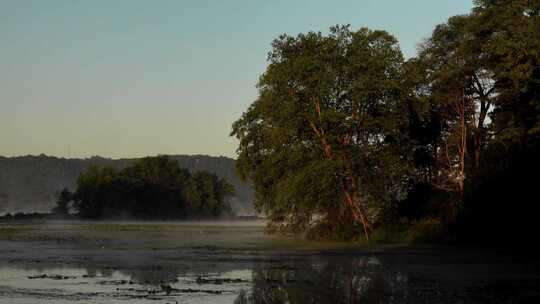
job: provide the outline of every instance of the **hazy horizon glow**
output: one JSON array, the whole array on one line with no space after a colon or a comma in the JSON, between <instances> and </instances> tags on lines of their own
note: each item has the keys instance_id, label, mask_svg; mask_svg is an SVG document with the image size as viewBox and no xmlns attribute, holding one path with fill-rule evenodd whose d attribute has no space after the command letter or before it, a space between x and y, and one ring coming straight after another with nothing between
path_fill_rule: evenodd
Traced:
<instances>
[{"instance_id":1,"label":"hazy horizon glow","mask_svg":"<svg viewBox=\"0 0 540 304\"><path fill-rule=\"evenodd\" d=\"M159 154L203 154L234 157L237 141L229 136L231 125L257 96L255 85L266 66L266 58L272 40L283 33L294 34L310 31L324 31L334 24L351 24L352 29L363 27L386 30L397 37L406 57L414 56L417 44L429 35L436 24L443 22L452 15L468 13L473 5L471 0L436 1L424 0L403 1L391 0L342 1L146 1L142 0L88 1L63 0L39 1L0 0L0 70L0 156L12 156L42 153L62 157L87 157L95 155L116 158L125 158Z\"/></svg>"}]
</instances>

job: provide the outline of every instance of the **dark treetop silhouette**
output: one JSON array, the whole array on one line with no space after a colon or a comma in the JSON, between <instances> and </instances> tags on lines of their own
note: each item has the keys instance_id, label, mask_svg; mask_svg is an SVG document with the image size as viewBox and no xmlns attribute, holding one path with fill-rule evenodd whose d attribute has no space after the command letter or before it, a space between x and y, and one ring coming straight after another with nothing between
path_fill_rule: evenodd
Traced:
<instances>
[{"instance_id":1,"label":"dark treetop silhouette","mask_svg":"<svg viewBox=\"0 0 540 304\"><path fill-rule=\"evenodd\" d=\"M53 211L67 213L67 202L71 201L79 217L90 219L115 218L162 219L205 218L217 217L231 210L228 199L234 194L234 188L229 183L213 174L204 171L192 173L180 167L177 161L172 160L166 156L143 158L132 165L120 170L110 167L91 167L88 171L81 174L77 181L77 187L73 195L66 190L62 191Z\"/></svg>"}]
</instances>

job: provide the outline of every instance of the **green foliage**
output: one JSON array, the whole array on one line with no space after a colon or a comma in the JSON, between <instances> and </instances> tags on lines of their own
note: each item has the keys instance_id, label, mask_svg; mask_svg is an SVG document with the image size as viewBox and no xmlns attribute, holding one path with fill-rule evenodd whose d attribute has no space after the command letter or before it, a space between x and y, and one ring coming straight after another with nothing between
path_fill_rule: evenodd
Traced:
<instances>
[{"instance_id":1,"label":"green foliage","mask_svg":"<svg viewBox=\"0 0 540 304\"><path fill-rule=\"evenodd\" d=\"M475 19L471 26L483 39L483 49L489 56L490 68L495 75L498 97L497 107L493 116L494 132L500 140L508 143L517 142L524 144L530 140L537 141L540 136L540 7L540 1L507 1L477 1Z\"/></svg>"},{"instance_id":2,"label":"green foliage","mask_svg":"<svg viewBox=\"0 0 540 304\"><path fill-rule=\"evenodd\" d=\"M454 232L460 241L472 236L483 238L493 230L497 236L509 237L521 229L529 230L538 209L532 200L539 165L540 117L540 2L519 0L477 0L471 14L450 17L448 21L435 27L431 36L421 46L418 56L404 63L395 38L386 32L363 29L353 32L346 26L332 27L328 35L311 32L294 37L282 35L272 43L268 68L258 81L259 97L233 126L232 134L240 140L237 167L241 176L254 182L257 209L268 215L273 229L307 233L307 237L355 238L362 229L368 234L373 230L372 241L401 239L408 242L427 242L440 239L451 240Z\"/></svg>"},{"instance_id":3,"label":"green foliage","mask_svg":"<svg viewBox=\"0 0 540 304\"><path fill-rule=\"evenodd\" d=\"M407 103L403 101L403 58L395 38L383 31L363 29L352 33L347 26L332 27L328 36L312 32L294 37L282 35L271 44L273 48L268 57L269 65L259 82L259 97L233 126L232 134L240 140L238 151L238 171L243 178L252 180L255 188L255 204L259 211L266 213L274 225L284 226L295 231L303 231L323 221L337 229L358 230L357 224L351 221L351 212L344 202L346 194L350 194L361 207L371 206L375 213L400 192L408 167L407 136Z\"/></svg>"},{"instance_id":4,"label":"green foliage","mask_svg":"<svg viewBox=\"0 0 540 304\"><path fill-rule=\"evenodd\" d=\"M422 150L431 152L432 161L427 161L427 169L416 167L428 172L427 176L412 188L405 206L401 204L401 210L413 218L430 217L436 216L450 223L450 232L456 234L459 242L497 242L502 236L505 240L518 238L522 231L531 231L537 209L530 198L538 195L534 191L534 177L539 168L538 154L540 122L540 2L515 0L475 1L476 7L470 15L452 17L445 23L436 27L430 39L424 44L418 57L409 62L409 76L416 90L415 98L431 107L429 118L439 120L441 133L433 139L421 143ZM464 189L461 195L447 186L441 177L448 177L459 164L464 166ZM464 100L465 132L456 127L461 117L451 107ZM464 156L460 158L461 147L465 151ZM415 228L420 235L428 233Z\"/></svg>"},{"instance_id":5,"label":"green foliage","mask_svg":"<svg viewBox=\"0 0 540 304\"><path fill-rule=\"evenodd\" d=\"M65 215L69 214L70 203L73 199L73 195L68 189L64 188L59 194L56 202L56 206L52 209L52 213L54 214Z\"/></svg>"},{"instance_id":6,"label":"green foliage","mask_svg":"<svg viewBox=\"0 0 540 304\"><path fill-rule=\"evenodd\" d=\"M188 170L181 168L178 163L164 156L147 157L124 169L119 171L111 167L92 167L86 172L81 174L77 181L77 189L73 195L74 206L81 218L90 218L94 219L128 217L144 219L172 219L192 217L215 217L229 211L228 199L234 192L233 186L209 172L199 172L192 175Z\"/></svg>"},{"instance_id":7,"label":"green foliage","mask_svg":"<svg viewBox=\"0 0 540 304\"><path fill-rule=\"evenodd\" d=\"M403 239L406 243L429 243L438 242L444 239L446 233L445 224L440 221L440 219L428 217L417 221L413 222L404 234Z\"/></svg>"},{"instance_id":8,"label":"green foliage","mask_svg":"<svg viewBox=\"0 0 540 304\"><path fill-rule=\"evenodd\" d=\"M382 225L376 229L373 233L371 240L372 244L394 244L404 242L405 235L407 226L397 223L388 224Z\"/></svg>"}]
</instances>

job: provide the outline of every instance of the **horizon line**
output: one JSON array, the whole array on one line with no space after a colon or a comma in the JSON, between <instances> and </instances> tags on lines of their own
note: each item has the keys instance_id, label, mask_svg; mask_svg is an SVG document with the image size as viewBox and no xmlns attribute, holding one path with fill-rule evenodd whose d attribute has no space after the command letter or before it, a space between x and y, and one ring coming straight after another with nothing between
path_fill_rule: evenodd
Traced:
<instances>
[{"instance_id":1,"label":"horizon line","mask_svg":"<svg viewBox=\"0 0 540 304\"><path fill-rule=\"evenodd\" d=\"M222 155L198 154L157 154L141 156L131 157L108 157L99 155L95 155L83 157L69 157L54 155L50 155L43 153L39 154L35 154L17 155L10 156L0 155L0 158L4 158L9 159L17 158L32 157L36 158L43 157L60 159L73 160L87 160L94 159L117 160L123 160L138 159L147 157L166 156L178 156L199 157L203 157L224 158L231 159L236 161L237 159L233 157Z\"/></svg>"}]
</instances>

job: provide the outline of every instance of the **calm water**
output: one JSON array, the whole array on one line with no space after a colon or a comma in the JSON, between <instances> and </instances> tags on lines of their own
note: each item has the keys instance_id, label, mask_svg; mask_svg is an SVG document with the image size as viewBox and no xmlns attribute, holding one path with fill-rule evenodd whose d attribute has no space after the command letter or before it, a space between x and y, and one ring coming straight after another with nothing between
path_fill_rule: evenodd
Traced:
<instances>
[{"instance_id":1,"label":"calm water","mask_svg":"<svg viewBox=\"0 0 540 304\"><path fill-rule=\"evenodd\" d=\"M293 243L265 238L259 228L235 230L220 228L171 227L156 232L155 227L145 228L122 227L116 234L91 227L64 227L56 227L58 231L70 231L68 237L59 238L52 226L34 231L38 237L13 238L9 241L0 241L0 303L332 303L540 303L540 265L535 257L527 257L489 250L461 250L437 247L421 247L368 250L360 248L301 248ZM224 246L238 239L251 241L250 246ZM156 243L168 245L163 247L153 247ZM137 244L126 249L128 244Z\"/></svg>"}]
</instances>

